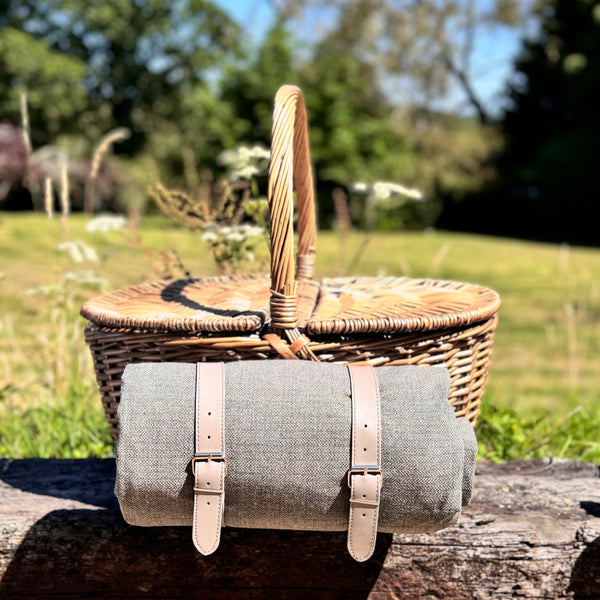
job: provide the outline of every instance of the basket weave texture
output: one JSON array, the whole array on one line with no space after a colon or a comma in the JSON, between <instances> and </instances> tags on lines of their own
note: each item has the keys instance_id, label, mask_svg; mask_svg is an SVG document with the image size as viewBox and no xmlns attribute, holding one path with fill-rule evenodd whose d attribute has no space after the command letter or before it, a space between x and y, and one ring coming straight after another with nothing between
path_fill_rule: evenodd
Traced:
<instances>
[{"instance_id":1,"label":"basket weave texture","mask_svg":"<svg viewBox=\"0 0 600 600\"><path fill-rule=\"evenodd\" d=\"M118 433L117 411L123 370L129 362L185 362L272 359L299 359L361 365L447 365L451 378L450 400L457 416L466 416L475 426L487 375L500 300L495 291L475 284L427 279L355 277L325 279L319 283L312 281L315 256L316 227L305 108L300 90L293 86L282 86L275 97L269 183L271 275L252 275L156 282L129 287L93 298L84 304L80 313L90 321L85 332L94 360L98 383L114 440ZM298 231L298 252L294 261L293 188L297 195Z\"/></svg>"}]
</instances>

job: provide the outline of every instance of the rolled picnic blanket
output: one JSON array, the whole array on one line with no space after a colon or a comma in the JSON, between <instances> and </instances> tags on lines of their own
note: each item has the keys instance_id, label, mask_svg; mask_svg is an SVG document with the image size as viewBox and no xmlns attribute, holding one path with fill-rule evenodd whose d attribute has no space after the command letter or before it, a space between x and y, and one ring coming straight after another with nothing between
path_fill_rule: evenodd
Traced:
<instances>
[{"instance_id":1,"label":"rolled picnic blanket","mask_svg":"<svg viewBox=\"0 0 600 600\"><path fill-rule=\"evenodd\" d=\"M227 464L222 525L236 527L333 531L348 529L352 432L352 387L347 366L307 361L262 361L226 362L224 372L223 445ZM431 532L456 524L462 507L469 503L473 485L477 445L473 428L465 418L456 418L448 400L450 380L446 367L384 366L373 369L380 402L380 487L378 530L384 532ZM151 526L192 525L195 481L191 468L195 451L195 397L197 393L197 365L181 363L128 364L123 375L121 397L118 410L119 431L116 449L117 476L115 490L124 518L132 525Z\"/></svg>"}]
</instances>

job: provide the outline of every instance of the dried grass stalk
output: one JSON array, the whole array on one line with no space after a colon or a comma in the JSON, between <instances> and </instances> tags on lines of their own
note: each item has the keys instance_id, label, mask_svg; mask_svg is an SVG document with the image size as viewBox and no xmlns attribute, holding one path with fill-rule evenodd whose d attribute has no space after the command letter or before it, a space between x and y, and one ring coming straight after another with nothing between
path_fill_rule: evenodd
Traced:
<instances>
[{"instance_id":1,"label":"dried grass stalk","mask_svg":"<svg viewBox=\"0 0 600 600\"><path fill-rule=\"evenodd\" d=\"M92 214L94 205L94 194L95 182L103 159L106 154L114 144L128 139L131 135L131 131L126 128L118 128L109 132L104 136L100 140L94 151L90 171L86 181L84 196L84 212Z\"/></svg>"},{"instance_id":2,"label":"dried grass stalk","mask_svg":"<svg viewBox=\"0 0 600 600\"><path fill-rule=\"evenodd\" d=\"M52 181L50 177L46 177L44 184L44 207L48 218L52 218L53 214L53 206L54 202L53 195L53 190Z\"/></svg>"},{"instance_id":3,"label":"dried grass stalk","mask_svg":"<svg viewBox=\"0 0 600 600\"><path fill-rule=\"evenodd\" d=\"M61 179L60 198L61 220L61 227L64 233L66 226L67 217L70 211L70 193L67 161L63 161L61 165Z\"/></svg>"},{"instance_id":4,"label":"dried grass stalk","mask_svg":"<svg viewBox=\"0 0 600 600\"><path fill-rule=\"evenodd\" d=\"M352 222L347 193L341 188L335 188L332 192L332 196L334 207L335 221L334 221L336 229L342 231L349 231L352 227Z\"/></svg>"},{"instance_id":5,"label":"dried grass stalk","mask_svg":"<svg viewBox=\"0 0 600 600\"><path fill-rule=\"evenodd\" d=\"M23 90L20 95L20 107L23 139L28 152L31 153L32 148L31 144L29 114L28 109L27 92Z\"/></svg>"}]
</instances>

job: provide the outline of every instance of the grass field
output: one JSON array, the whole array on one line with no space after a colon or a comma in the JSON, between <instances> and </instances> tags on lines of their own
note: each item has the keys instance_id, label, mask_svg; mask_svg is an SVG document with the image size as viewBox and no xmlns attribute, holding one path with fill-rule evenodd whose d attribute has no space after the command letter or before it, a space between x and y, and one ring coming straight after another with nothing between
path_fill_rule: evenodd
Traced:
<instances>
[{"instance_id":1,"label":"grass field","mask_svg":"<svg viewBox=\"0 0 600 600\"><path fill-rule=\"evenodd\" d=\"M600 250L440 232L366 235L356 231L343 237L334 232L321 232L317 248L317 275L383 274L463 280L490 286L501 294L502 303L491 368L478 429L480 456L498 460L553 455L600 462ZM133 234L129 229L107 233L87 233L85 216L71 215L64 229L58 220L38 214L4 214L0 214L0 456L107 456L112 451L88 351L82 337L84 322L77 314L83 299L98 292L97 278L103 278L108 289L158 278L153 266L161 265L160 254L149 249L175 249L192 276L210 276L218 272L201 236L172 227L159 217L145 218L139 231L145 250L133 243ZM60 242L81 240L97 251L98 262L73 263L67 252L58 250ZM250 270L268 271L266 245L262 245Z\"/></svg>"}]
</instances>

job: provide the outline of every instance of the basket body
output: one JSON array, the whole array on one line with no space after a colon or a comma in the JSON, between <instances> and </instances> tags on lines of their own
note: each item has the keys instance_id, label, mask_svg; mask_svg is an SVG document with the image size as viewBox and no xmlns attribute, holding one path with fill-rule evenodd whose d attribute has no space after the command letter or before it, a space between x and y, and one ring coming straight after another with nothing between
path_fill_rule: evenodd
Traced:
<instances>
[{"instance_id":1,"label":"basket body","mask_svg":"<svg viewBox=\"0 0 600 600\"><path fill-rule=\"evenodd\" d=\"M386 317L397 329L386 331L354 332L366 319L341 319L331 314L330 318L306 319L301 330L310 332L309 348L319 361L343 364L386 365L446 365L451 375L450 401L457 416L465 416L475 426L491 357L492 342L497 320L495 303L487 306L487 317L477 319L477 313L468 325L447 310L445 320L450 325L427 329L436 321L432 305L415 307L413 300L404 298L408 314L403 318ZM184 362L257 360L282 359L281 350L263 335L266 328L261 323L268 320L259 315L255 330L246 333L234 330L212 331L168 330L169 320L163 318L164 327L151 329L112 327L90 322L86 328L85 335L93 356L97 378L112 436L116 439L118 432L117 408L119 404L122 372L129 363L152 362ZM380 283L397 283L413 289L415 284L430 291L443 290L445 295L454 289L460 290L465 284L454 282L387 278L383 280L361 278L361 285L376 289ZM219 290L219 283L232 284L239 290L263 287L266 277L206 279L207 288ZM357 279L335 279L337 295L342 296L346 285L348 292L354 291ZM314 313L327 309L327 294L322 292ZM165 283L157 287L161 295L173 283ZM498 297L489 290L488 304ZM189 299L185 303L192 311L196 303ZM194 325L180 318L179 323L190 328ZM378 314L374 309L368 312L374 319ZM341 323L345 323L347 331L340 333ZM215 313L228 312L223 308L218 308ZM428 312L429 320L419 316ZM219 327L226 327L228 323L218 323ZM263 295L269 296L266 287ZM481 293L482 288L474 287Z\"/></svg>"},{"instance_id":2,"label":"basket body","mask_svg":"<svg viewBox=\"0 0 600 600\"><path fill-rule=\"evenodd\" d=\"M358 365L446 365L451 375L450 401L457 416L465 416L475 425L488 369L500 297L489 288L460 282L401 278L336 278L312 282L316 237L313 183L309 155L306 113L300 89L285 85L276 93L269 172L269 194L271 268L269 276L248 276L159 282L118 290L86 302L80 311L90 322L85 331L94 358L96 373L113 438L118 434L117 412L122 374L129 362L182 362L295 359ZM294 188L297 196L298 244L296 255L294 245Z\"/></svg>"}]
</instances>

